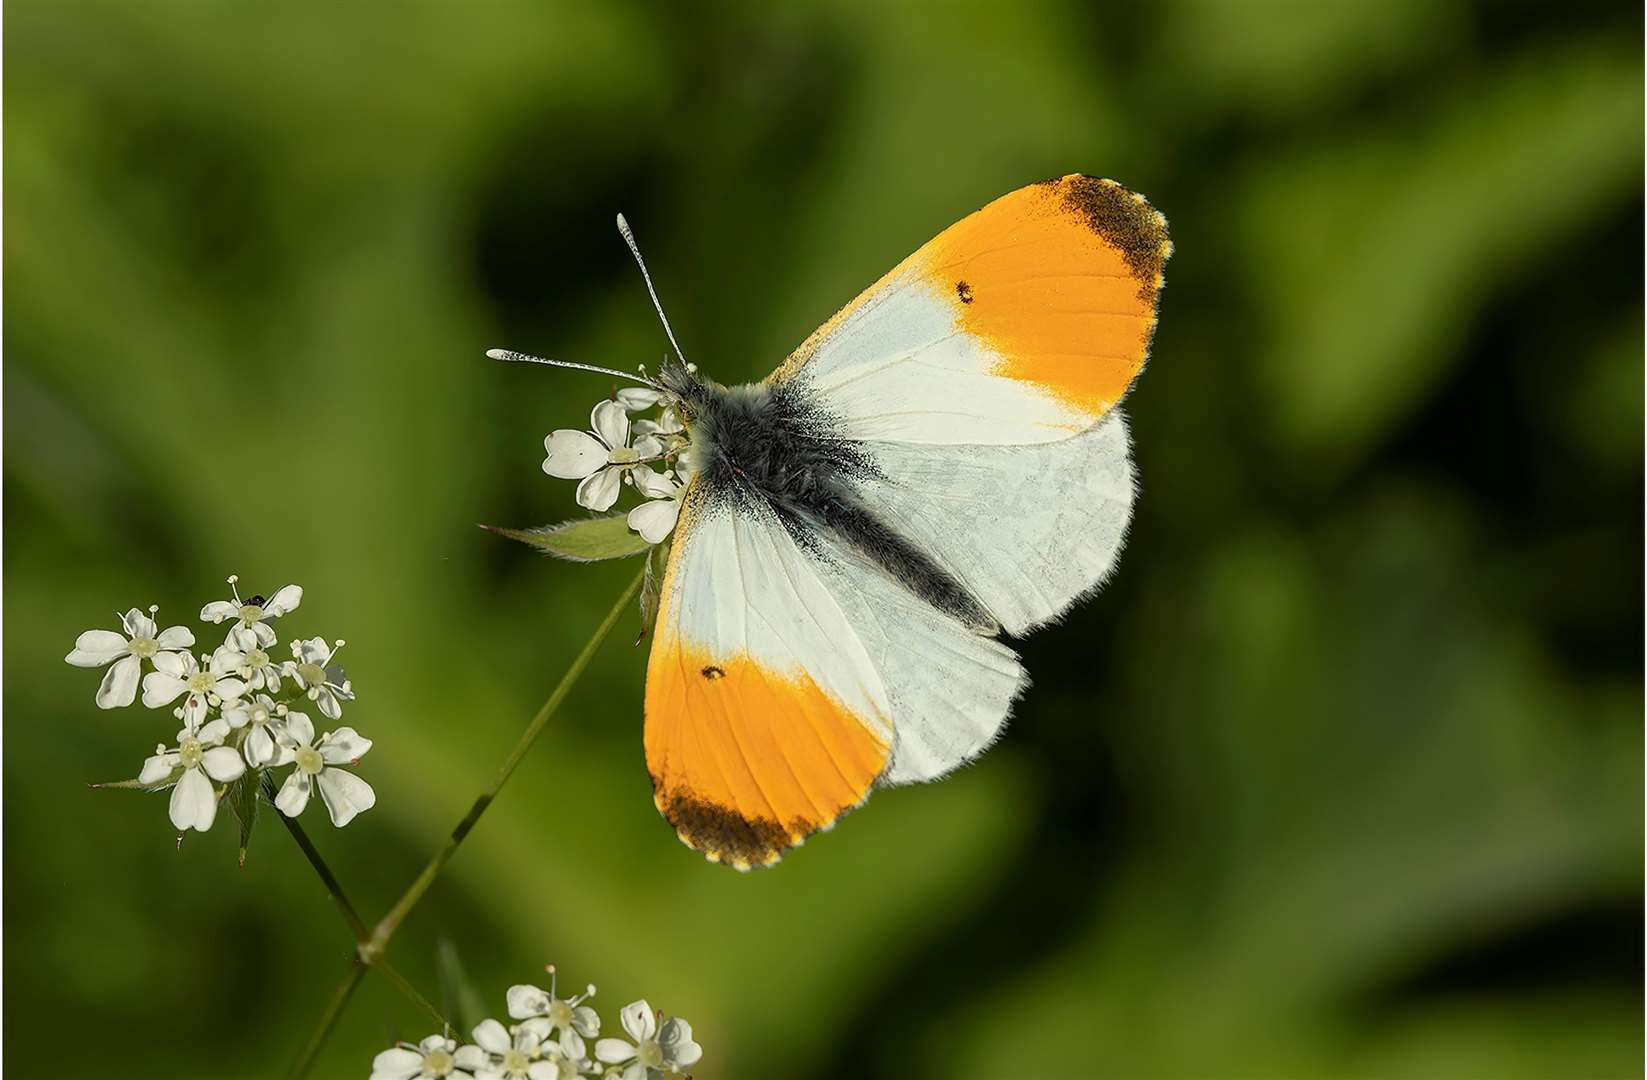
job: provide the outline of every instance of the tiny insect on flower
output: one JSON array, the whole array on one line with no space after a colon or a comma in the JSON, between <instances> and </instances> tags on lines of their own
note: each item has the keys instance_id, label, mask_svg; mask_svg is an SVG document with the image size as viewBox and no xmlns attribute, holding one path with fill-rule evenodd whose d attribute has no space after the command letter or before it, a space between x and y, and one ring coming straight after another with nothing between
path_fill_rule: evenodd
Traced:
<instances>
[{"instance_id":1,"label":"tiny insect on flower","mask_svg":"<svg viewBox=\"0 0 1647 1080\"><path fill-rule=\"evenodd\" d=\"M277 636L265 620L276 618L295 610L301 604L303 589L295 584L283 586L270 599L255 595L244 600L240 597L237 587L238 575L232 575L226 580L231 587L231 600L214 601L203 606L200 613L201 620L219 624L228 619L235 619L235 624L229 633L244 629L253 634L265 649L275 643Z\"/></svg>"}]
</instances>

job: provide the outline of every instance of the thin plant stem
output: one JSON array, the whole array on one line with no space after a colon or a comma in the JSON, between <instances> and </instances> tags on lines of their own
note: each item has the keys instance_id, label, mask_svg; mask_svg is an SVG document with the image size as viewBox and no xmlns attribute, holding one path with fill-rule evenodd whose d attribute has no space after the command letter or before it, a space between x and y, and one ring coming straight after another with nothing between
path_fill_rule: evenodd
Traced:
<instances>
[{"instance_id":1,"label":"thin plant stem","mask_svg":"<svg viewBox=\"0 0 1647 1080\"><path fill-rule=\"evenodd\" d=\"M297 820L277 811L278 816L320 878L339 909L358 945L367 941L370 936L370 931L345 894L340 884ZM265 777L266 786L271 786Z\"/></svg>"},{"instance_id":2,"label":"thin plant stem","mask_svg":"<svg viewBox=\"0 0 1647 1080\"><path fill-rule=\"evenodd\" d=\"M358 957L351 960L349 971L332 995L320 1020L304 1049L289 1074L292 1080L300 1080L308 1075L345 1006L362 979L367 969L366 965Z\"/></svg>"},{"instance_id":3,"label":"thin plant stem","mask_svg":"<svg viewBox=\"0 0 1647 1080\"><path fill-rule=\"evenodd\" d=\"M644 576L644 570L630 582L524 731L491 783L477 798L468 812L453 830L447 842L433 857L360 947L360 955L368 964L376 961L401 923L428 890L512 774L564 700L639 589Z\"/></svg>"}]
</instances>

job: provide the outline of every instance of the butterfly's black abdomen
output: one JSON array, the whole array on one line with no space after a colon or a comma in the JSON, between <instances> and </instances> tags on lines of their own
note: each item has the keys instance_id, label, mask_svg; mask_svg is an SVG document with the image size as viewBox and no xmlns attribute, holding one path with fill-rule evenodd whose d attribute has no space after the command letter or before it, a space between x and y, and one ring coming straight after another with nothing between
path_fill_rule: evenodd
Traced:
<instances>
[{"instance_id":1,"label":"butterfly's black abdomen","mask_svg":"<svg viewBox=\"0 0 1647 1080\"><path fill-rule=\"evenodd\" d=\"M879 476L869 449L860 442L840 436L835 421L796 384L755 384L728 388L702 381L679 368L664 372L662 380L679 398L690 435L699 480L715 498L735 505L756 499L770 507L802 548L817 553L816 529L828 529L870 558L913 593L982 634L998 634L1000 625L960 582L867 509L854 492L854 482Z\"/></svg>"}]
</instances>

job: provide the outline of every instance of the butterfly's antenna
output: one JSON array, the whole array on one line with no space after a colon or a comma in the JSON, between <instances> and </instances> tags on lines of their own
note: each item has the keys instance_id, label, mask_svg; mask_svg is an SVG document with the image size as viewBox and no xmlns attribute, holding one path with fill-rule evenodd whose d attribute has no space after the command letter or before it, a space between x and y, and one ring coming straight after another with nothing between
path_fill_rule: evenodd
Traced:
<instances>
[{"instance_id":1,"label":"butterfly's antenna","mask_svg":"<svg viewBox=\"0 0 1647 1080\"><path fill-rule=\"evenodd\" d=\"M683 366L687 363L669 324L632 231L623 214L619 213L616 220L619 229L639 267L653 304L677 357Z\"/></svg>"},{"instance_id":2,"label":"butterfly's antenna","mask_svg":"<svg viewBox=\"0 0 1647 1080\"><path fill-rule=\"evenodd\" d=\"M510 350L500 349L490 349L486 354L489 358L506 362L529 363L595 372L635 382L656 389L664 389L660 384L639 375L599 366L575 362L543 358Z\"/></svg>"}]
</instances>

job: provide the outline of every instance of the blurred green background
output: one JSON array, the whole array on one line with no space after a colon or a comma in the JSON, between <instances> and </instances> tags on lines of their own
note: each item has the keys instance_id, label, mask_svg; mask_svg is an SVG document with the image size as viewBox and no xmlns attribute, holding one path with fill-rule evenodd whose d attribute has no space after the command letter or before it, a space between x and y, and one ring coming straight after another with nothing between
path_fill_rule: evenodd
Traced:
<instances>
[{"instance_id":1,"label":"blurred green background","mask_svg":"<svg viewBox=\"0 0 1647 1080\"><path fill-rule=\"evenodd\" d=\"M574 984L596 981L607 1024L635 996L692 1020L706 1052L698 1077L1595 1077L1640 1075L1642 1056L1643 79L1641 6L1404 0L1357 3L984 4L298 4L13 0L5 24L5 1062L21 1075L269 1077L287 1067L348 961L348 935L284 831L267 819L241 872L231 820L177 850L162 798L84 786L129 775L174 725L159 713L94 709L95 675L61 663L76 634L134 603L189 618L231 572L262 591L296 580L309 591L282 631L344 637L379 806L340 833L313 810L308 827L369 918L381 914L467 806L635 567L552 563L473 527L558 521L573 513L572 486L539 473L543 434L584 420L605 381L485 362L494 345L626 367L659 361L665 345L612 216L634 222L687 353L725 382L759 377L839 305L942 227L1009 189L1071 171L1113 176L1168 214L1176 243L1153 361L1130 402L1143 497L1118 577L1070 619L1022 644L1035 681L1003 741L975 767L931 788L888 791L769 873L735 875L680 847L653 809L639 741L644 654L630 615L390 953L433 994L439 942L450 940L490 1011L553 960ZM329 1045L319 1075L360 1078L389 1038L426 1034L425 1019L370 977Z\"/></svg>"}]
</instances>

